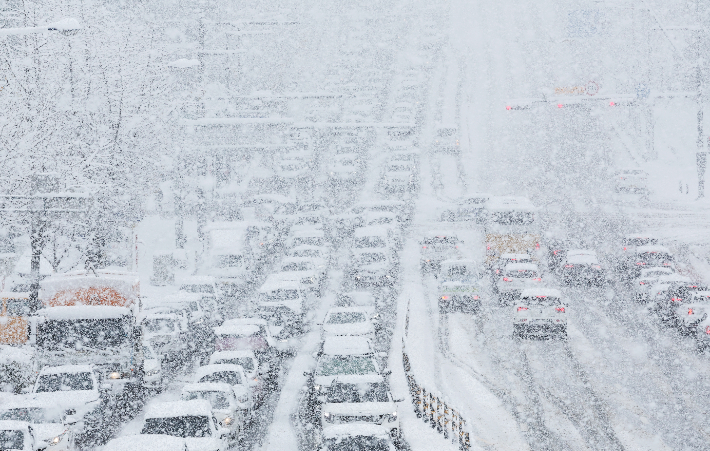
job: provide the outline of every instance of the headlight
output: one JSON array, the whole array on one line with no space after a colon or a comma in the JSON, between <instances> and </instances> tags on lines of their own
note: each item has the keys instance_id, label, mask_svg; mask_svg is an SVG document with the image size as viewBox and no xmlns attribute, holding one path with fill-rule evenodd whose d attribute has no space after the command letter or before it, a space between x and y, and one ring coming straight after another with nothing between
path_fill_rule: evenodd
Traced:
<instances>
[{"instance_id":1,"label":"headlight","mask_svg":"<svg viewBox=\"0 0 710 451\"><path fill-rule=\"evenodd\" d=\"M109 373L109 378L112 379L120 379L122 376L123 375L119 372L114 372L116 371Z\"/></svg>"},{"instance_id":2,"label":"headlight","mask_svg":"<svg viewBox=\"0 0 710 451\"><path fill-rule=\"evenodd\" d=\"M321 387L320 385L314 385L314 389L317 391L320 391Z\"/></svg>"},{"instance_id":3,"label":"headlight","mask_svg":"<svg viewBox=\"0 0 710 451\"><path fill-rule=\"evenodd\" d=\"M60 443L63 439L67 432L68 431L64 431L64 432L53 438L48 440L45 440L45 443L50 446L54 446Z\"/></svg>"},{"instance_id":4,"label":"headlight","mask_svg":"<svg viewBox=\"0 0 710 451\"><path fill-rule=\"evenodd\" d=\"M231 425L233 421L234 420L230 417L226 417L222 422L222 425L227 426Z\"/></svg>"}]
</instances>

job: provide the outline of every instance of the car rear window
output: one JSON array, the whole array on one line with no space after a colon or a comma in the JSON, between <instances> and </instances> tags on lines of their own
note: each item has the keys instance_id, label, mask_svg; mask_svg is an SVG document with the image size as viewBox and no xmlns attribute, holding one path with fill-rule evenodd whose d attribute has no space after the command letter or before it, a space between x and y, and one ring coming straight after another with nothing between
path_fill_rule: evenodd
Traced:
<instances>
[{"instance_id":1,"label":"car rear window","mask_svg":"<svg viewBox=\"0 0 710 451\"><path fill-rule=\"evenodd\" d=\"M556 306L561 304L560 298L553 296L529 296L522 298L521 303L530 306Z\"/></svg>"},{"instance_id":2,"label":"car rear window","mask_svg":"<svg viewBox=\"0 0 710 451\"><path fill-rule=\"evenodd\" d=\"M360 312L338 312L330 314L326 322L328 324L344 324L365 322L366 320L364 313Z\"/></svg>"},{"instance_id":3,"label":"car rear window","mask_svg":"<svg viewBox=\"0 0 710 451\"><path fill-rule=\"evenodd\" d=\"M518 270L508 270L506 273L506 277L511 278L537 278L539 277L537 272L533 270L527 270L522 269Z\"/></svg>"}]
</instances>

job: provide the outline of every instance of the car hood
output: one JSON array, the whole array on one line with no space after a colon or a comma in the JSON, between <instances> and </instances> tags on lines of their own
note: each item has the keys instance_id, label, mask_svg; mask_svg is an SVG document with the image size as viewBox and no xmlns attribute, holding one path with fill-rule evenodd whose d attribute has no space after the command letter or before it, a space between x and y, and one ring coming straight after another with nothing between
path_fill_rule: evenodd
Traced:
<instances>
[{"instance_id":1,"label":"car hood","mask_svg":"<svg viewBox=\"0 0 710 451\"><path fill-rule=\"evenodd\" d=\"M32 424L32 425L37 441L41 442L53 439L67 430L66 426L60 423L46 423L36 424Z\"/></svg>"},{"instance_id":2,"label":"car hood","mask_svg":"<svg viewBox=\"0 0 710 451\"><path fill-rule=\"evenodd\" d=\"M188 451L217 451L222 449L222 444L220 440L216 438L211 437L199 438L189 437L184 439L187 446Z\"/></svg>"},{"instance_id":3,"label":"car hood","mask_svg":"<svg viewBox=\"0 0 710 451\"><path fill-rule=\"evenodd\" d=\"M98 391L90 390L92 391L69 391L49 392L33 393L32 397L50 405L57 406L65 410L68 409L74 409L81 410L81 408L92 402L100 400L100 397Z\"/></svg>"},{"instance_id":4,"label":"car hood","mask_svg":"<svg viewBox=\"0 0 710 451\"><path fill-rule=\"evenodd\" d=\"M361 402L359 403L327 403L323 405L322 411L337 415L381 415L396 412L397 408L394 402Z\"/></svg>"}]
</instances>

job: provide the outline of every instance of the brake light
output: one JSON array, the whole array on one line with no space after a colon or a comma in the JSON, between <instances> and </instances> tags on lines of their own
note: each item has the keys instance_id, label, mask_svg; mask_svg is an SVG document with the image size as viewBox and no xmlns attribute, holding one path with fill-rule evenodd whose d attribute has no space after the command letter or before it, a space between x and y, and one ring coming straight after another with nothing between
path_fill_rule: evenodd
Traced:
<instances>
[{"instance_id":1,"label":"brake light","mask_svg":"<svg viewBox=\"0 0 710 451\"><path fill-rule=\"evenodd\" d=\"M504 276L503 281L508 282L512 281L510 278L506 277L505 278Z\"/></svg>"},{"instance_id":2,"label":"brake light","mask_svg":"<svg viewBox=\"0 0 710 451\"><path fill-rule=\"evenodd\" d=\"M557 255L558 253L558 251L556 250L552 252L554 253L552 254Z\"/></svg>"},{"instance_id":3,"label":"brake light","mask_svg":"<svg viewBox=\"0 0 710 451\"><path fill-rule=\"evenodd\" d=\"M625 251L628 249L625 247L622 249Z\"/></svg>"},{"instance_id":4,"label":"brake light","mask_svg":"<svg viewBox=\"0 0 710 451\"><path fill-rule=\"evenodd\" d=\"M487 245L486 249L489 250L491 249L491 246L489 245Z\"/></svg>"},{"instance_id":5,"label":"brake light","mask_svg":"<svg viewBox=\"0 0 710 451\"><path fill-rule=\"evenodd\" d=\"M536 249L539 249L540 247L540 243L538 243L540 242L536 243Z\"/></svg>"},{"instance_id":6,"label":"brake light","mask_svg":"<svg viewBox=\"0 0 710 451\"><path fill-rule=\"evenodd\" d=\"M564 266L567 268L571 268L575 266L573 265L568 265L570 264Z\"/></svg>"},{"instance_id":7,"label":"brake light","mask_svg":"<svg viewBox=\"0 0 710 451\"><path fill-rule=\"evenodd\" d=\"M565 313L565 308L563 307L556 307L556 312L561 313Z\"/></svg>"},{"instance_id":8,"label":"brake light","mask_svg":"<svg viewBox=\"0 0 710 451\"><path fill-rule=\"evenodd\" d=\"M478 295L474 295L473 298L474 300L478 300L479 298L479 296Z\"/></svg>"},{"instance_id":9,"label":"brake light","mask_svg":"<svg viewBox=\"0 0 710 451\"><path fill-rule=\"evenodd\" d=\"M692 308L689 308L688 311L688 315L694 315L694 312Z\"/></svg>"},{"instance_id":10,"label":"brake light","mask_svg":"<svg viewBox=\"0 0 710 451\"><path fill-rule=\"evenodd\" d=\"M447 296L442 296L441 299L443 300L447 300L450 298Z\"/></svg>"},{"instance_id":11,"label":"brake light","mask_svg":"<svg viewBox=\"0 0 710 451\"><path fill-rule=\"evenodd\" d=\"M640 281L639 284L641 285L645 285L646 283L642 281Z\"/></svg>"},{"instance_id":12,"label":"brake light","mask_svg":"<svg viewBox=\"0 0 710 451\"><path fill-rule=\"evenodd\" d=\"M532 280L534 281L541 281L541 278L536 278L534 279Z\"/></svg>"},{"instance_id":13,"label":"brake light","mask_svg":"<svg viewBox=\"0 0 710 451\"><path fill-rule=\"evenodd\" d=\"M517 310L518 312L522 311L526 311L529 309L526 307L518 307Z\"/></svg>"},{"instance_id":14,"label":"brake light","mask_svg":"<svg viewBox=\"0 0 710 451\"><path fill-rule=\"evenodd\" d=\"M422 246L423 249L426 249L428 247L426 246Z\"/></svg>"},{"instance_id":15,"label":"brake light","mask_svg":"<svg viewBox=\"0 0 710 451\"><path fill-rule=\"evenodd\" d=\"M646 265L646 263L642 262L637 262L636 265Z\"/></svg>"},{"instance_id":16,"label":"brake light","mask_svg":"<svg viewBox=\"0 0 710 451\"><path fill-rule=\"evenodd\" d=\"M496 274L499 274L500 272L499 268L498 270L497 268L495 271Z\"/></svg>"},{"instance_id":17,"label":"brake light","mask_svg":"<svg viewBox=\"0 0 710 451\"><path fill-rule=\"evenodd\" d=\"M675 297L670 299L672 300L670 301L675 302L681 302L682 300L682 298L677 298Z\"/></svg>"},{"instance_id":18,"label":"brake light","mask_svg":"<svg viewBox=\"0 0 710 451\"><path fill-rule=\"evenodd\" d=\"M710 335L710 326L707 326L705 331L706 333L706 334Z\"/></svg>"}]
</instances>

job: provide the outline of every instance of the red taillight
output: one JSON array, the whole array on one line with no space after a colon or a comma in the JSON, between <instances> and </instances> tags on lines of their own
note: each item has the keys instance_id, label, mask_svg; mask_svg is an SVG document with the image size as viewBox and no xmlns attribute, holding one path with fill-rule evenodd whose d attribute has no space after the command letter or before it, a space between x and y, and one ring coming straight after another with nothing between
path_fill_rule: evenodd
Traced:
<instances>
[{"instance_id":1,"label":"red taillight","mask_svg":"<svg viewBox=\"0 0 710 451\"><path fill-rule=\"evenodd\" d=\"M663 265L666 266L670 266L670 263L668 263L664 262Z\"/></svg>"},{"instance_id":2,"label":"red taillight","mask_svg":"<svg viewBox=\"0 0 710 451\"><path fill-rule=\"evenodd\" d=\"M518 313L520 311L526 311L529 309L526 307L518 307L517 309Z\"/></svg>"},{"instance_id":3,"label":"red taillight","mask_svg":"<svg viewBox=\"0 0 710 451\"><path fill-rule=\"evenodd\" d=\"M442 296L441 299L443 300L447 300L450 298L447 296Z\"/></svg>"},{"instance_id":4,"label":"red taillight","mask_svg":"<svg viewBox=\"0 0 710 451\"><path fill-rule=\"evenodd\" d=\"M574 267L574 265L565 265L566 268L570 268Z\"/></svg>"},{"instance_id":5,"label":"red taillight","mask_svg":"<svg viewBox=\"0 0 710 451\"><path fill-rule=\"evenodd\" d=\"M534 281L541 281L541 278L536 278L534 279L532 280Z\"/></svg>"},{"instance_id":6,"label":"red taillight","mask_svg":"<svg viewBox=\"0 0 710 451\"><path fill-rule=\"evenodd\" d=\"M705 331L706 333L706 334L710 335L710 326L707 326Z\"/></svg>"},{"instance_id":7,"label":"red taillight","mask_svg":"<svg viewBox=\"0 0 710 451\"><path fill-rule=\"evenodd\" d=\"M558 253L558 251L556 250L552 252L554 253L552 254L557 255Z\"/></svg>"},{"instance_id":8,"label":"red taillight","mask_svg":"<svg viewBox=\"0 0 710 451\"><path fill-rule=\"evenodd\" d=\"M473 298L474 300L478 300L479 298L479 296L478 295L474 295Z\"/></svg>"},{"instance_id":9,"label":"red taillight","mask_svg":"<svg viewBox=\"0 0 710 451\"><path fill-rule=\"evenodd\" d=\"M489 245L487 245L486 249L489 250L491 249L491 246Z\"/></svg>"},{"instance_id":10,"label":"red taillight","mask_svg":"<svg viewBox=\"0 0 710 451\"><path fill-rule=\"evenodd\" d=\"M422 246L423 250L424 249L428 248L426 246Z\"/></svg>"},{"instance_id":11,"label":"red taillight","mask_svg":"<svg viewBox=\"0 0 710 451\"><path fill-rule=\"evenodd\" d=\"M691 308L689 308L688 311L688 315L694 315L693 309Z\"/></svg>"},{"instance_id":12,"label":"red taillight","mask_svg":"<svg viewBox=\"0 0 710 451\"><path fill-rule=\"evenodd\" d=\"M622 249L625 251L628 249L625 247Z\"/></svg>"},{"instance_id":13,"label":"red taillight","mask_svg":"<svg viewBox=\"0 0 710 451\"><path fill-rule=\"evenodd\" d=\"M646 263L642 262L637 262L636 265L646 265Z\"/></svg>"},{"instance_id":14,"label":"red taillight","mask_svg":"<svg viewBox=\"0 0 710 451\"><path fill-rule=\"evenodd\" d=\"M675 302L682 302L682 298L677 298L675 297L670 299L672 300L670 301Z\"/></svg>"},{"instance_id":15,"label":"red taillight","mask_svg":"<svg viewBox=\"0 0 710 451\"><path fill-rule=\"evenodd\" d=\"M499 274L501 272L499 271L501 270L497 269L495 270L496 274Z\"/></svg>"},{"instance_id":16,"label":"red taillight","mask_svg":"<svg viewBox=\"0 0 710 451\"><path fill-rule=\"evenodd\" d=\"M536 243L536 249L539 249L540 247L540 243Z\"/></svg>"},{"instance_id":17,"label":"red taillight","mask_svg":"<svg viewBox=\"0 0 710 451\"><path fill-rule=\"evenodd\" d=\"M563 307L556 307L556 312L563 313L565 313L565 308Z\"/></svg>"},{"instance_id":18,"label":"red taillight","mask_svg":"<svg viewBox=\"0 0 710 451\"><path fill-rule=\"evenodd\" d=\"M615 102L610 102L610 106L615 106Z\"/></svg>"},{"instance_id":19,"label":"red taillight","mask_svg":"<svg viewBox=\"0 0 710 451\"><path fill-rule=\"evenodd\" d=\"M563 104L558 104L558 106L557 104L558 108L562 108L563 106Z\"/></svg>"},{"instance_id":20,"label":"red taillight","mask_svg":"<svg viewBox=\"0 0 710 451\"><path fill-rule=\"evenodd\" d=\"M512 281L510 278L506 277L505 278L504 276L503 281L508 282Z\"/></svg>"},{"instance_id":21,"label":"red taillight","mask_svg":"<svg viewBox=\"0 0 710 451\"><path fill-rule=\"evenodd\" d=\"M640 281L639 284L641 285L645 285L646 283L642 281Z\"/></svg>"}]
</instances>

